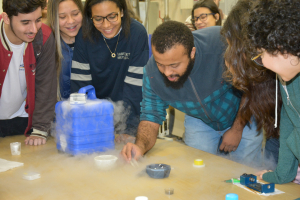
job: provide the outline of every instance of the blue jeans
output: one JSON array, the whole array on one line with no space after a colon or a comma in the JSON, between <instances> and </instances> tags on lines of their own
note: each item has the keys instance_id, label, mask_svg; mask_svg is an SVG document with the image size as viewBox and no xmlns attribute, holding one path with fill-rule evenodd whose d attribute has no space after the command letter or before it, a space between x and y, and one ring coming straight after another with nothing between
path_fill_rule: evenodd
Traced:
<instances>
[{"instance_id":1,"label":"blue jeans","mask_svg":"<svg viewBox=\"0 0 300 200\"><path fill-rule=\"evenodd\" d=\"M226 154L222 153L218 153L218 145L221 137L230 127L228 129L221 131L217 131L212 128L206 124L200 119L185 115L185 128L184 141L187 145L200 150L213 154L228 158L235 161L240 163L258 167L262 165L262 149L263 133L258 134L255 120L250 124L250 128L247 124L243 131L242 137L238 147L236 151Z\"/></svg>"},{"instance_id":2,"label":"blue jeans","mask_svg":"<svg viewBox=\"0 0 300 200\"><path fill-rule=\"evenodd\" d=\"M264 163L267 168L268 169L275 170L276 167L278 162L279 150L280 142L279 144L279 139L273 137L266 139L266 142L264 154L265 158L264 159Z\"/></svg>"}]
</instances>

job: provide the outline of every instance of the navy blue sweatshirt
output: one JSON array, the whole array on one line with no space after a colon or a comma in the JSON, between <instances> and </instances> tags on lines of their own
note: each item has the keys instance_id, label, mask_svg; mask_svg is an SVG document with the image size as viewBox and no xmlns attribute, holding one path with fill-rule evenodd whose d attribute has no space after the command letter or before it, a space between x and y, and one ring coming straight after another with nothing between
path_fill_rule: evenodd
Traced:
<instances>
[{"instance_id":1,"label":"navy blue sweatshirt","mask_svg":"<svg viewBox=\"0 0 300 200\"><path fill-rule=\"evenodd\" d=\"M136 130L139 123L140 107L140 103L142 99L142 90L143 68L146 64L149 58L148 34L142 24L135 20L131 19L130 34L126 39L123 29L119 34L121 34L118 40L118 35L110 39L106 39L107 44L113 53L117 44L116 57L112 58L109 50L105 43L102 35L92 42L83 38L81 29L76 37L75 49L73 57L71 73L71 93L76 92L82 87L89 85L93 85L95 88L97 98L102 99L108 98L114 101L122 100L126 106L130 107L130 113L126 123L127 127L125 133L132 135L136 135Z\"/></svg>"}]
</instances>

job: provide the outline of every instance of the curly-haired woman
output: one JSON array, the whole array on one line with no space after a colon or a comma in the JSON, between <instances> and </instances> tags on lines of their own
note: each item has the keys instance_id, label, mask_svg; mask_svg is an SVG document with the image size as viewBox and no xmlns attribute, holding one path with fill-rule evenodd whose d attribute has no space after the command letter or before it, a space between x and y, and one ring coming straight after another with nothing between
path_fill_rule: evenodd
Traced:
<instances>
[{"instance_id":1,"label":"curly-haired woman","mask_svg":"<svg viewBox=\"0 0 300 200\"><path fill-rule=\"evenodd\" d=\"M274 172L270 172L266 170L259 173L259 177L266 181L276 183L286 183L291 181L295 178L300 160L300 33L300 11L300 0L258 0L254 5L250 12L245 25L245 32L247 45L253 54L252 60L258 64L273 71L277 74L279 81L278 88L280 88L283 104L281 111L280 128L280 144L278 165ZM260 93L264 93L268 88L263 88Z\"/></svg>"}]
</instances>

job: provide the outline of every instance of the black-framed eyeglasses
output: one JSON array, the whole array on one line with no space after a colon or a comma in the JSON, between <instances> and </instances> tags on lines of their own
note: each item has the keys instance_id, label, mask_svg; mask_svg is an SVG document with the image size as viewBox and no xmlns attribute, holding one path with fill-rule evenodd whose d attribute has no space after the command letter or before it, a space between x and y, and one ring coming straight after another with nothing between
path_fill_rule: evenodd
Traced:
<instances>
[{"instance_id":1,"label":"black-framed eyeglasses","mask_svg":"<svg viewBox=\"0 0 300 200\"><path fill-rule=\"evenodd\" d=\"M263 54L261 53L256 56L251 58L251 60L255 62L256 64L260 66L264 66L262 60L261 55Z\"/></svg>"},{"instance_id":2,"label":"black-framed eyeglasses","mask_svg":"<svg viewBox=\"0 0 300 200\"><path fill-rule=\"evenodd\" d=\"M192 22L194 23L197 22L200 18L200 21L205 21L206 20L208 15L215 15L215 13L205 13L207 14L202 14L198 17L194 17L192 18Z\"/></svg>"},{"instance_id":3,"label":"black-framed eyeglasses","mask_svg":"<svg viewBox=\"0 0 300 200\"><path fill-rule=\"evenodd\" d=\"M118 19L119 12L117 13L112 13L108 15L105 17L99 16L95 16L90 19L92 19L94 24L97 25L99 25L103 23L105 18L108 22L116 22Z\"/></svg>"}]
</instances>

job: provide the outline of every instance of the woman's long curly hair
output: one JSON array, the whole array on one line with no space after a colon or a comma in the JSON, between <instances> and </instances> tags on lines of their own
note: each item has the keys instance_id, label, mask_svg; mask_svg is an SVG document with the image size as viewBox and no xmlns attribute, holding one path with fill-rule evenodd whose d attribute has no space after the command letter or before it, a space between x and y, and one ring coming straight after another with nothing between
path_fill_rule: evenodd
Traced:
<instances>
[{"instance_id":1,"label":"woman's long curly hair","mask_svg":"<svg viewBox=\"0 0 300 200\"><path fill-rule=\"evenodd\" d=\"M244 35L242 31L242 19L245 13L249 12L252 4L252 0L239 0L235 6L232 9L227 18L221 31L222 35L227 39L228 46L224 56L227 68L224 74L225 79L232 83L233 86L244 92L245 101L241 108L241 116L244 122L250 122L253 115L257 123L257 130L264 129L268 137L273 137L278 138L279 134L279 128L274 128L275 116L276 92L278 96L278 110L276 111L278 116L278 122L280 117L280 110L282 103L280 91L276 91L276 75L275 73L263 67L256 65L251 59L251 54L247 49Z\"/></svg>"},{"instance_id":2,"label":"woman's long curly hair","mask_svg":"<svg viewBox=\"0 0 300 200\"><path fill-rule=\"evenodd\" d=\"M245 16L247 19L244 26L244 33L247 37L246 38L247 46L250 47L250 51L256 53L263 48L265 50L269 53L275 55L280 52L282 54L290 54L296 56L300 58L300 0L260 0L255 3L251 12Z\"/></svg>"}]
</instances>

